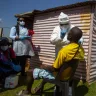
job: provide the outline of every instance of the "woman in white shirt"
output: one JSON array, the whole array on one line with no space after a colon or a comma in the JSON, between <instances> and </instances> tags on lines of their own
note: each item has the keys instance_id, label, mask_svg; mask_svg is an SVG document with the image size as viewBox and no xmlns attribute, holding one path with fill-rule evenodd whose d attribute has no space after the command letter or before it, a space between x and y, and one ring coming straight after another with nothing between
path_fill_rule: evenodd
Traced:
<instances>
[{"instance_id":1,"label":"woman in white shirt","mask_svg":"<svg viewBox=\"0 0 96 96\"><path fill-rule=\"evenodd\" d=\"M20 64L22 68L21 73L21 75L25 75L25 67L26 59L29 57L34 56L34 53L31 43L29 39L31 39L30 35L29 37L28 34L28 30L25 26L25 22L24 18L18 18L17 21L17 25L11 28L10 33L10 37L13 41L13 49L15 52L18 63Z\"/></svg>"}]
</instances>

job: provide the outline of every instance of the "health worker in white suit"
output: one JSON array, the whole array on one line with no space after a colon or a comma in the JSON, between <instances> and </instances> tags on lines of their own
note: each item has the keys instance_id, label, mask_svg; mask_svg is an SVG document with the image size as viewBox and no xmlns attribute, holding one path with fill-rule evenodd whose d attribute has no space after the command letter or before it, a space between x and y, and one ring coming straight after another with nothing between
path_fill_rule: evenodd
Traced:
<instances>
[{"instance_id":1,"label":"health worker in white suit","mask_svg":"<svg viewBox=\"0 0 96 96\"><path fill-rule=\"evenodd\" d=\"M55 44L55 58L56 58L60 49L65 46L69 43L70 43L67 39L67 35L71 28L72 30L73 26L74 28L75 26L71 24L69 19L68 15L67 15L62 12L61 12L58 18L59 24L59 25L54 28L52 33L51 36L50 41L54 46ZM68 84L70 85L69 90L70 90L69 95L72 96L72 81ZM78 43L81 44L83 43L83 38L81 37ZM56 86L57 93L59 91L58 86ZM56 92L55 94L57 94Z\"/></svg>"},{"instance_id":2,"label":"health worker in white suit","mask_svg":"<svg viewBox=\"0 0 96 96\"><path fill-rule=\"evenodd\" d=\"M65 45L69 43L69 41L67 39L67 35L70 29L74 27L75 26L71 25L68 15L67 15L62 12L61 12L58 18L59 24L59 25L55 27L51 35L50 41L54 46L55 44L56 57L58 53L61 48L65 46ZM83 42L83 39L82 37L79 41L82 45Z\"/></svg>"}]
</instances>

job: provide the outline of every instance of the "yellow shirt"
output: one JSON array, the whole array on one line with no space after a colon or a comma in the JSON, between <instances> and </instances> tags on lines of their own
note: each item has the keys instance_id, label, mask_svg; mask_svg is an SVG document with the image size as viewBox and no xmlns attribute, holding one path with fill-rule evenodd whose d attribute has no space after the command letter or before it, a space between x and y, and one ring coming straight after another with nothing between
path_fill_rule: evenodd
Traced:
<instances>
[{"instance_id":1,"label":"yellow shirt","mask_svg":"<svg viewBox=\"0 0 96 96\"><path fill-rule=\"evenodd\" d=\"M75 60L76 59L83 60L84 58L84 50L81 45L80 48L79 45L75 43L71 43L65 46L60 50L56 59L53 65L53 67L57 69L61 67L62 64L64 64L64 62L71 60L73 58L73 56ZM69 67L65 70L64 71L61 76L61 80L65 80L69 78L72 71L71 67ZM75 54L77 50L78 50L78 51L76 55ZM79 47L79 51L78 48L78 46ZM74 56L74 55L76 56L74 57Z\"/></svg>"}]
</instances>

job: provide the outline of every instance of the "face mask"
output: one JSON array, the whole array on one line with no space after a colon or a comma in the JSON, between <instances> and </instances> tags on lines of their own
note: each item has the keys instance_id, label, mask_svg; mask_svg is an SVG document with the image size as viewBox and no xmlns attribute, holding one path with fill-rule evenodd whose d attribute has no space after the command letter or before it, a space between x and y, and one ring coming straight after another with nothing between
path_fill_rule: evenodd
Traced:
<instances>
[{"instance_id":1,"label":"face mask","mask_svg":"<svg viewBox=\"0 0 96 96\"><path fill-rule=\"evenodd\" d=\"M69 24L65 24L67 25L60 25L60 28L63 29L68 29L70 27Z\"/></svg>"},{"instance_id":2,"label":"face mask","mask_svg":"<svg viewBox=\"0 0 96 96\"><path fill-rule=\"evenodd\" d=\"M61 39L63 39L65 35L68 31L67 29L61 29L60 35Z\"/></svg>"},{"instance_id":3,"label":"face mask","mask_svg":"<svg viewBox=\"0 0 96 96\"><path fill-rule=\"evenodd\" d=\"M5 51L8 49L8 45L6 46L1 46L1 48L4 52Z\"/></svg>"},{"instance_id":4,"label":"face mask","mask_svg":"<svg viewBox=\"0 0 96 96\"><path fill-rule=\"evenodd\" d=\"M25 22L24 21L20 21L20 25L24 26L25 24Z\"/></svg>"}]
</instances>

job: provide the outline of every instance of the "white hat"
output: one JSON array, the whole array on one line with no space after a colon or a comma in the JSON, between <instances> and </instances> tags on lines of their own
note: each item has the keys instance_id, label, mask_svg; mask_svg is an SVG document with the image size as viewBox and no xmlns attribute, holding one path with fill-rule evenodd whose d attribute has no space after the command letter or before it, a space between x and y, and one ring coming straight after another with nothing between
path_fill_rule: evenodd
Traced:
<instances>
[{"instance_id":1,"label":"white hat","mask_svg":"<svg viewBox=\"0 0 96 96\"><path fill-rule=\"evenodd\" d=\"M65 24L69 23L69 19L68 15L67 15L62 12L61 12L58 18L59 20L60 25L61 24Z\"/></svg>"}]
</instances>

